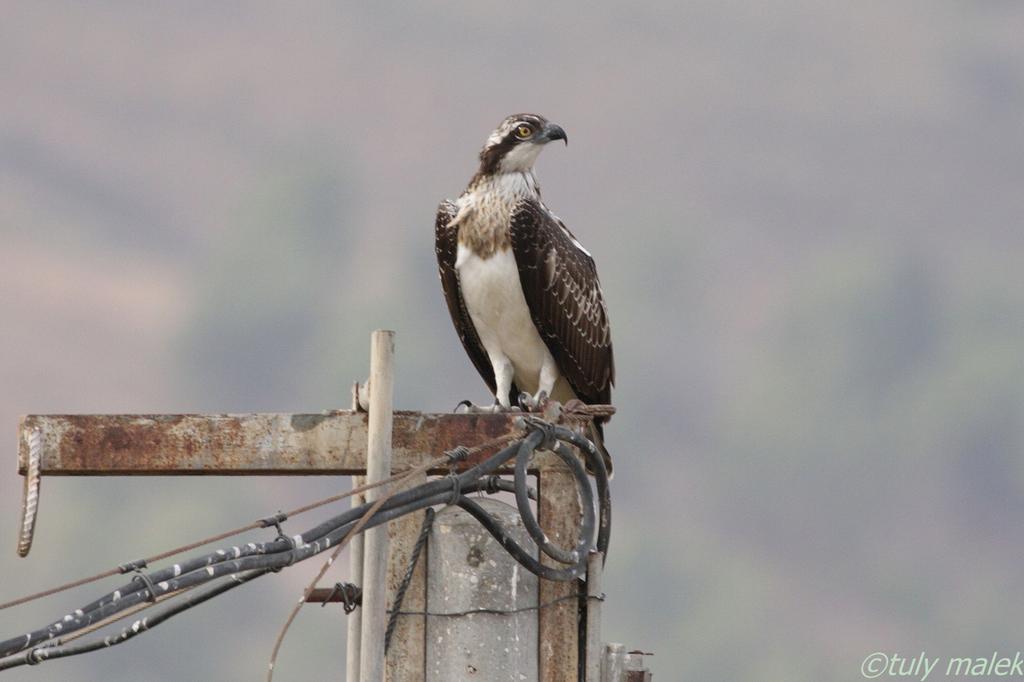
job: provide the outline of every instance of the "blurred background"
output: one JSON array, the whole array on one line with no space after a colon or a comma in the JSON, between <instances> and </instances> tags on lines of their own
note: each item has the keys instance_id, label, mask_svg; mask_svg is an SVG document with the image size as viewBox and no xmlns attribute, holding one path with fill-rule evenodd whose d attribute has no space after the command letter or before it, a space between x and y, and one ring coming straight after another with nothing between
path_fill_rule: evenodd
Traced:
<instances>
[{"instance_id":1,"label":"blurred background","mask_svg":"<svg viewBox=\"0 0 1024 682\"><path fill-rule=\"evenodd\" d=\"M616 457L615 526L606 576L605 638L652 652L655 680L859 680L860 661L873 650L977 657L1019 649L1024 499L1024 6L1015 2L848 3L687 1L494 4L454 0L430 3L5 2L0 30L0 417L0 601L95 572L347 487L343 478L153 479L45 479L35 547L26 561L13 553L22 479L15 472L18 414L78 412L316 411L349 406L349 384L367 373L371 329L397 329L397 407L446 412L461 398L488 399L452 329L437 282L432 240L435 205L463 190L488 132L509 112L537 111L566 127L572 144L547 150L537 166L545 197L597 259L613 323L618 381L607 444ZM310 563L246 587L114 650L12 671L3 680L261 680L275 635L315 566ZM278 660L280 680L339 680L344 647L341 609L303 610ZM0 639L39 626L97 592L89 588L0 614ZM375 290L365 283L378 267L387 275Z\"/></svg>"}]
</instances>

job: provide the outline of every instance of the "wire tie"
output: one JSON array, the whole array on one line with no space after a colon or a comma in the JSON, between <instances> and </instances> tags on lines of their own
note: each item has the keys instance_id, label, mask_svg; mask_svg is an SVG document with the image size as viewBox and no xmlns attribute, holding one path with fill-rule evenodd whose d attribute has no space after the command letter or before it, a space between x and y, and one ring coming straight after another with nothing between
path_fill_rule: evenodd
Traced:
<instances>
[{"instance_id":1,"label":"wire tie","mask_svg":"<svg viewBox=\"0 0 1024 682\"><path fill-rule=\"evenodd\" d=\"M321 608L325 607L334 597L337 593L342 592L342 583L336 582L329 593L325 597L321 604Z\"/></svg>"},{"instance_id":2,"label":"wire tie","mask_svg":"<svg viewBox=\"0 0 1024 682\"><path fill-rule=\"evenodd\" d=\"M274 540L285 540L289 546L289 560L287 564L274 570L278 572L281 568L293 565L296 559L295 552L297 545L293 538L285 534L282 527L282 523L288 519L288 515L280 510L277 514L260 520L259 523L262 528L274 527L277 532L277 536Z\"/></svg>"},{"instance_id":3,"label":"wire tie","mask_svg":"<svg viewBox=\"0 0 1024 682\"><path fill-rule=\"evenodd\" d=\"M452 506L457 505L461 497L461 480L459 476L453 472L447 476L452 480L452 495L447 504Z\"/></svg>"},{"instance_id":4,"label":"wire tie","mask_svg":"<svg viewBox=\"0 0 1024 682\"><path fill-rule=\"evenodd\" d=\"M283 535L283 532L281 528L281 524L288 519L288 515L280 510L277 514L258 520L261 527L265 528L273 526L277 529L279 535Z\"/></svg>"},{"instance_id":5,"label":"wire tie","mask_svg":"<svg viewBox=\"0 0 1024 682\"><path fill-rule=\"evenodd\" d=\"M282 535L277 539L283 539L288 542L290 547L289 552L289 560L285 567L291 566L295 563L296 559L296 551L297 547L295 539Z\"/></svg>"},{"instance_id":6,"label":"wire tie","mask_svg":"<svg viewBox=\"0 0 1024 682\"><path fill-rule=\"evenodd\" d=\"M277 571L281 568L290 566L294 564L296 559L296 553L297 545L294 538L288 536L283 533L279 525L278 526L278 537L274 540L283 540L288 543L289 560L285 565L274 570Z\"/></svg>"},{"instance_id":7,"label":"wire tie","mask_svg":"<svg viewBox=\"0 0 1024 682\"><path fill-rule=\"evenodd\" d=\"M145 559L138 559L138 560L127 562L118 566L118 570L122 574L138 571L147 567L148 563Z\"/></svg>"},{"instance_id":8,"label":"wire tie","mask_svg":"<svg viewBox=\"0 0 1024 682\"><path fill-rule=\"evenodd\" d=\"M149 595L145 600L151 603L156 603L157 596L156 592L156 588L150 577L140 569L136 569L136 575L133 576L132 581L139 580L144 584L145 588L149 591Z\"/></svg>"},{"instance_id":9,"label":"wire tie","mask_svg":"<svg viewBox=\"0 0 1024 682\"><path fill-rule=\"evenodd\" d=\"M30 666L37 665L43 662L43 658L38 658L37 655L40 651L47 647L39 646L41 647L36 647L31 650L26 657L26 664Z\"/></svg>"},{"instance_id":10,"label":"wire tie","mask_svg":"<svg viewBox=\"0 0 1024 682\"><path fill-rule=\"evenodd\" d=\"M321 604L321 609L337 595L338 593L341 597L344 612L348 614L352 613L361 603L362 590L351 582L337 582Z\"/></svg>"},{"instance_id":11,"label":"wire tie","mask_svg":"<svg viewBox=\"0 0 1024 682\"><path fill-rule=\"evenodd\" d=\"M283 540L288 544L289 560L285 565L271 570L276 572L295 563L296 559L295 551L297 548L297 544L294 539L286 534L282 527L282 522L288 519L288 514L279 511L276 515L259 520L260 526L264 528L274 527L277 532L277 536L275 540Z\"/></svg>"},{"instance_id":12,"label":"wire tie","mask_svg":"<svg viewBox=\"0 0 1024 682\"><path fill-rule=\"evenodd\" d=\"M471 454L469 449L465 446L460 445L455 448L444 453L447 459L449 464L453 465L465 461Z\"/></svg>"},{"instance_id":13,"label":"wire tie","mask_svg":"<svg viewBox=\"0 0 1024 682\"><path fill-rule=\"evenodd\" d=\"M491 475L486 479L486 483L485 490L488 495L493 495L499 492L498 483L501 480L499 475Z\"/></svg>"},{"instance_id":14,"label":"wire tie","mask_svg":"<svg viewBox=\"0 0 1024 682\"><path fill-rule=\"evenodd\" d=\"M362 591L359 587L350 582L342 584L343 609L346 614L352 613L357 607L361 605Z\"/></svg>"},{"instance_id":15,"label":"wire tie","mask_svg":"<svg viewBox=\"0 0 1024 682\"><path fill-rule=\"evenodd\" d=\"M557 440L555 434L555 425L537 417L527 416L523 418L526 425L536 431L540 431L544 436L544 441L538 447L538 449L546 450L551 448Z\"/></svg>"}]
</instances>

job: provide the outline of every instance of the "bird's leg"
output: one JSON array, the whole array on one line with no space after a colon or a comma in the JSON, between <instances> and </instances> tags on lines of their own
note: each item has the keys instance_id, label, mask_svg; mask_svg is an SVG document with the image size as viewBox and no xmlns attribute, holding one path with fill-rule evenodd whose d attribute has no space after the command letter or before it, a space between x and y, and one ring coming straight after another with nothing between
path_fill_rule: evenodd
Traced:
<instances>
[{"instance_id":1,"label":"bird's leg","mask_svg":"<svg viewBox=\"0 0 1024 682\"><path fill-rule=\"evenodd\" d=\"M521 393L518 399L519 404L527 411L536 412L543 412L546 408L558 377L558 370L552 356L548 354L543 363L539 374L538 389L537 393L532 396L527 393Z\"/></svg>"},{"instance_id":2,"label":"bird's leg","mask_svg":"<svg viewBox=\"0 0 1024 682\"><path fill-rule=\"evenodd\" d=\"M495 376L496 384L495 403L490 406L477 406L467 400L461 401L456 407L456 413L462 407L466 407L465 412L470 413L499 413L520 411L519 406L512 406L509 399L514 370L511 361L505 356L490 355Z\"/></svg>"},{"instance_id":3,"label":"bird's leg","mask_svg":"<svg viewBox=\"0 0 1024 682\"><path fill-rule=\"evenodd\" d=\"M511 406L509 398L513 378L514 370L511 360L507 356L501 355L491 355L490 357L494 371L496 388L495 395L497 404L506 410L510 410Z\"/></svg>"}]
</instances>

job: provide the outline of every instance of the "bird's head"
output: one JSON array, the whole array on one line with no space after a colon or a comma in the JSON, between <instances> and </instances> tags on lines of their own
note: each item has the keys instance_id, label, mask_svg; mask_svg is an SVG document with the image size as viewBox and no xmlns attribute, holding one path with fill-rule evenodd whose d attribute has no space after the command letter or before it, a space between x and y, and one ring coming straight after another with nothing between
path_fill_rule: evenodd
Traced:
<instances>
[{"instance_id":1,"label":"bird's head","mask_svg":"<svg viewBox=\"0 0 1024 682\"><path fill-rule=\"evenodd\" d=\"M525 172L531 170L538 155L546 144L554 140L563 140L567 143L567 135L561 127L536 114L522 113L507 117L488 138L480 153L480 172L483 176L504 173Z\"/></svg>"}]
</instances>

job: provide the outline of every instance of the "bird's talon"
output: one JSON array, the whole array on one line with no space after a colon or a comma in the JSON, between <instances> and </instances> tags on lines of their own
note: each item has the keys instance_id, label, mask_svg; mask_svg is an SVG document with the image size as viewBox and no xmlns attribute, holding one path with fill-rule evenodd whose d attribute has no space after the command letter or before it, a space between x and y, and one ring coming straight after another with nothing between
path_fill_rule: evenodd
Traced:
<instances>
[{"instance_id":1,"label":"bird's talon","mask_svg":"<svg viewBox=\"0 0 1024 682\"><path fill-rule=\"evenodd\" d=\"M542 413L545 409L550 401L546 391L539 391L535 396L525 392L520 393L518 397L518 403L520 408L525 412L538 413Z\"/></svg>"},{"instance_id":2,"label":"bird's talon","mask_svg":"<svg viewBox=\"0 0 1024 682\"><path fill-rule=\"evenodd\" d=\"M459 414L493 414L499 412L502 408L497 404L486 406L477 405L467 399L459 402L456 406L453 412Z\"/></svg>"},{"instance_id":3,"label":"bird's talon","mask_svg":"<svg viewBox=\"0 0 1024 682\"><path fill-rule=\"evenodd\" d=\"M539 391L534 400L535 408L538 412L543 412L547 406L550 401L547 391Z\"/></svg>"}]
</instances>

